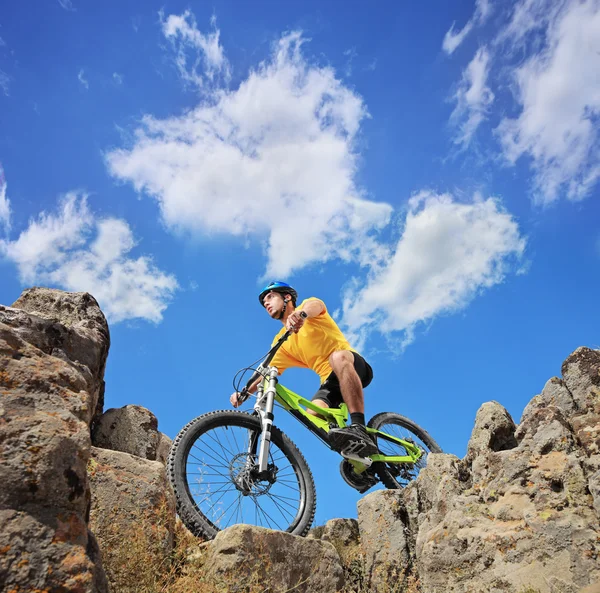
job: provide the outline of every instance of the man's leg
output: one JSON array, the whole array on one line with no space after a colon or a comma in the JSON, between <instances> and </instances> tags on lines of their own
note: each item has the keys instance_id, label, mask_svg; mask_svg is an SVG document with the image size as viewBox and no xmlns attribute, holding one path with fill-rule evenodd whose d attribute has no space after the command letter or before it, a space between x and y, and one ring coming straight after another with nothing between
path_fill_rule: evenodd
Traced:
<instances>
[{"instance_id":1,"label":"man's leg","mask_svg":"<svg viewBox=\"0 0 600 593\"><path fill-rule=\"evenodd\" d=\"M331 429L329 433L330 441L335 449L347 453L351 452L360 456L372 455L378 451L377 447L368 434L365 427L364 404L364 398L361 378L359 376L355 367L355 358L353 353L349 351L336 351L330 357L329 361L335 374L339 381L342 398L348 407L351 419L351 426L339 429Z\"/></svg>"},{"instance_id":2,"label":"man's leg","mask_svg":"<svg viewBox=\"0 0 600 593\"><path fill-rule=\"evenodd\" d=\"M325 401L321 399L314 399L313 398L312 403L322 408L330 408L329 404ZM307 412L312 415L319 416L318 412L312 410L307 408Z\"/></svg>"},{"instance_id":3,"label":"man's leg","mask_svg":"<svg viewBox=\"0 0 600 593\"><path fill-rule=\"evenodd\" d=\"M336 351L330 356L329 361L331 366L339 381L341 393L350 413L360 413L364 415L364 398L362 384L361 380L354 366L354 356L352 352L348 351Z\"/></svg>"}]
</instances>

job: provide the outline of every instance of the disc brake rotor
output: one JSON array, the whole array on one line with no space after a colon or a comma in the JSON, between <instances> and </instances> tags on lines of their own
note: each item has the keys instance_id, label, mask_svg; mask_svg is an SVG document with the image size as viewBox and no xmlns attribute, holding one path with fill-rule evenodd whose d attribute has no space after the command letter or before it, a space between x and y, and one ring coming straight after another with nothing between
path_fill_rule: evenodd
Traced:
<instances>
[{"instance_id":1,"label":"disc brake rotor","mask_svg":"<svg viewBox=\"0 0 600 593\"><path fill-rule=\"evenodd\" d=\"M266 472L259 476L257 458L257 456L247 453L240 453L231 460L229 468L229 474L231 479L237 490L241 492L244 496L259 496L267 493L276 480L277 469L273 464L269 464Z\"/></svg>"}]
</instances>

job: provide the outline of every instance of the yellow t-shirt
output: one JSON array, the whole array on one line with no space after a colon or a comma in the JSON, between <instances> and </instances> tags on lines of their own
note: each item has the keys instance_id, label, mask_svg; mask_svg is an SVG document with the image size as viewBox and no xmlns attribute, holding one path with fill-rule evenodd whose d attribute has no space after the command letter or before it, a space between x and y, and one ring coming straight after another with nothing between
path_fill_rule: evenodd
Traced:
<instances>
[{"instance_id":1,"label":"yellow t-shirt","mask_svg":"<svg viewBox=\"0 0 600 593\"><path fill-rule=\"evenodd\" d=\"M317 316L306 319L304 324L299 333L291 335L278 351L270 365L278 367L279 374L283 373L286 369L295 367L311 369L317 373L323 383L331 373L332 369L329 363L329 357L334 351L341 350L355 351L350 345L336 323L328 313L322 300L311 297L299 304L296 310L301 310L309 300L316 300L323 304L324 308L323 312ZM273 344L286 332L285 326L274 338Z\"/></svg>"}]
</instances>

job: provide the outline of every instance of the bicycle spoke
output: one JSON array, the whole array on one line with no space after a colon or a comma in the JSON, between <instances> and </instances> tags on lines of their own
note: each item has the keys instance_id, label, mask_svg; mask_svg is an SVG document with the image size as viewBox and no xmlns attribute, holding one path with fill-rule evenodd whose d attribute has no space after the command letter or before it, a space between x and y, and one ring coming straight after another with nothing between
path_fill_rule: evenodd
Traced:
<instances>
[{"instance_id":1,"label":"bicycle spoke","mask_svg":"<svg viewBox=\"0 0 600 593\"><path fill-rule=\"evenodd\" d=\"M256 504L261 511L265 517L266 521L269 526L270 529L273 529L273 527L270 522L267 514L261 506L258 500L254 499L255 504Z\"/></svg>"},{"instance_id":2,"label":"bicycle spoke","mask_svg":"<svg viewBox=\"0 0 600 593\"><path fill-rule=\"evenodd\" d=\"M219 523L224 516L226 515L229 510L236 502L236 500L234 500L223 512L215 522L215 523ZM238 500L241 495L241 493L238 497Z\"/></svg>"},{"instance_id":3,"label":"bicycle spoke","mask_svg":"<svg viewBox=\"0 0 600 593\"><path fill-rule=\"evenodd\" d=\"M225 457L221 457L227 465L229 463L229 459L237 453L230 450L226 450L221 441L217 439L214 435L208 433L207 436L221 448ZM221 455L216 451L207 443L204 444L216 455L220 457Z\"/></svg>"},{"instance_id":4,"label":"bicycle spoke","mask_svg":"<svg viewBox=\"0 0 600 593\"><path fill-rule=\"evenodd\" d=\"M270 491L266 494L272 499L275 504L277 504L276 500L275 499L279 500L281 498L278 496L274 496ZM280 502L292 508L293 509L297 509L297 506L285 501L286 500L281 499Z\"/></svg>"},{"instance_id":5,"label":"bicycle spoke","mask_svg":"<svg viewBox=\"0 0 600 593\"><path fill-rule=\"evenodd\" d=\"M221 462L217 459L216 459L209 454L199 449L205 455L211 459L213 459L217 464L221 465ZM205 461L199 459L190 452L190 456L197 461L198 461L198 463L206 465Z\"/></svg>"},{"instance_id":6,"label":"bicycle spoke","mask_svg":"<svg viewBox=\"0 0 600 593\"><path fill-rule=\"evenodd\" d=\"M290 518L286 517L283 511L286 509L282 509L280 506L270 493L268 493L269 498L272 500L275 506L279 511L285 521L288 521L293 520L294 516L295 515L286 510L286 512L289 514Z\"/></svg>"}]
</instances>

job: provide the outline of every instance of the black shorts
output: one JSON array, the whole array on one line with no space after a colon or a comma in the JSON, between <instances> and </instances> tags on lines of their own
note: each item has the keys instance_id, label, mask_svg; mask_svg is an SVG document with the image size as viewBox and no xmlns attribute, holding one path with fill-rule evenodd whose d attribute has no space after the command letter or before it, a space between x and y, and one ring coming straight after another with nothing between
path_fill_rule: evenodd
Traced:
<instances>
[{"instance_id":1,"label":"black shorts","mask_svg":"<svg viewBox=\"0 0 600 593\"><path fill-rule=\"evenodd\" d=\"M330 408L339 407L343 400L338 378L333 371L312 398L312 400L322 400L327 403ZM368 386L371 382L373 378L373 371L371 367L362 356L355 352L352 352L354 359L354 367L361 381L363 388Z\"/></svg>"}]
</instances>

